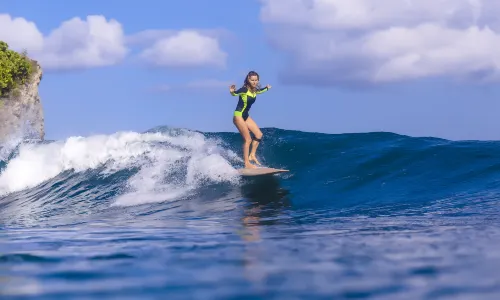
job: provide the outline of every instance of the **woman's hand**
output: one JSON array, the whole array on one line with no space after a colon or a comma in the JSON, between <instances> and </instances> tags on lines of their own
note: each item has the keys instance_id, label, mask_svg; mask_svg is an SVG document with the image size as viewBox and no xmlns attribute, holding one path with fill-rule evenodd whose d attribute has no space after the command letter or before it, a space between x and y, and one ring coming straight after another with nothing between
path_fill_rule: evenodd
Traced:
<instances>
[{"instance_id":1,"label":"woman's hand","mask_svg":"<svg viewBox=\"0 0 500 300\"><path fill-rule=\"evenodd\" d=\"M229 89L231 93L234 93L235 91L236 86L234 84L232 85L231 85Z\"/></svg>"},{"instance_id":2,"label":"woman's hand","mask_svg":"<svg viewBox=\"0 0 500 300\"><path fill-rule=\"evenodd\" d=\"M269 84L268 83L266 87L269 89L271 88L271 85Z\"/></svg>"}]
</instances>

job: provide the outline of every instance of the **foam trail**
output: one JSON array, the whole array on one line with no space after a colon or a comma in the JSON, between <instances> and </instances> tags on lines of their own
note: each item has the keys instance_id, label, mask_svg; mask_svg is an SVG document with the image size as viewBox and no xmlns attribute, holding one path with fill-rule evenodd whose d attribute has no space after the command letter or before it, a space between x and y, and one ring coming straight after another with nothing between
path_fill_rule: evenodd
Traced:
<instances>
[{"instance_id":1,"label":"foam trail","mask_svg":"<svg viewBox=\"0 0 500 300\"><path fill-rule=\"evenodd\" d=\"M121 132L110 135L98 135L87 137L71 137L65 140L46 144L24 144L20 146L18 155L9 161L5 169L0 175L0 194L5 194L31 188L52 178L65 171L81 172L92 169L103 168L101 174L108 175L121 170L135 167L140 170L128 181L129 192L143 192L145 202L161 198L168 198L168 194L177 197L185 191L196 187L201 178L218 179L225 181L233 181L235 170L223 156L231 157L231 153L220 148L215 142L205 139L203 135L186 131L174 136L162 132L152 133ZM183 167L189 169L189 182L180 182L176 175ZM130 204L125 195L116 203L125 205ZM203 163L208 160L208 165L197 167L195 161ZM142 197L135 197L135 204L140 204ZM193 155L194 161L189 160ZM186 167L186 160L190 165ZM168 179L171 174L172 178Z\"/></svg>"},{"instance_id":2,"label":"foam trail","mask_svg":"<svg viewBox=\"0 0 500 300\"><path fill-rule=\"evenodd\" d=\"M187 137L178 138L170 140L174 145L181 146L183 150L172 150L160 152L155 156L156 160L147 166L145 166L134 176L128 182L128 192L118 197L112 204L112 206L128 206L167 201L176 200L193 192L199 187L208 182L227 182L234 183L238 181L237 172L224 157L228 157L230 159L235 157L233 153L229 151L224 151L214 143L205 139L200 133ZM179 173L186 172L185 176L180 176Z\"/></svg>"}]
</instances>

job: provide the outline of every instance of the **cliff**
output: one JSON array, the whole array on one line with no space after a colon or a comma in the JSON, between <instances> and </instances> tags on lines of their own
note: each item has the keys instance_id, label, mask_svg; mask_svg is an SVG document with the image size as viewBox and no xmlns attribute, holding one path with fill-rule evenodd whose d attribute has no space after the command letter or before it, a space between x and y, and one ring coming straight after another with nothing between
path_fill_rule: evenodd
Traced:
<instances>
[{"instance_id":1,"label":"cliff","mask_svg":"<svg viewBox=\"0 0 500 300\"><path fill-rule=\"evenodd\" d=\"M7 49L6 44L0 41L0 52L3 51L0 55L0 87L2 88L0 98L0 145L13 138L22 138L39 139L43 140L45 135L44 128L44 119L43 110L38 90L42 77L42 68L37 62L25 56ZM8 65L9 61L17 64L20 58L29 62L29 71L22 74L23 78L20 79L14 76L9 77L8 72L13 72L13 64ZM12 87L5 84L9 79ZM19 75L20 73L14 74Z\"/></svg>"}]
</instances>

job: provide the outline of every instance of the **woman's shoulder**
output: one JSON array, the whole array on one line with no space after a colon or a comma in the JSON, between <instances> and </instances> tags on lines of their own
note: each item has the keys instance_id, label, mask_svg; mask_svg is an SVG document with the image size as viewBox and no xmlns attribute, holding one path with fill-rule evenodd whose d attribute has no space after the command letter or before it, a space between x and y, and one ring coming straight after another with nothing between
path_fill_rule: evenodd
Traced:
<instances>
[{"instance_id":1,"label":"woman's shoulder","mask_svg":"<svg viewBox=\"0 0 500 300\"><path fill-rule=\"evenodd\" d=\"M248 88L245 86L244 86L240 88L234 93L241 94L239 93L244 93L248 92Z\"/></svg>"}]
</instances>

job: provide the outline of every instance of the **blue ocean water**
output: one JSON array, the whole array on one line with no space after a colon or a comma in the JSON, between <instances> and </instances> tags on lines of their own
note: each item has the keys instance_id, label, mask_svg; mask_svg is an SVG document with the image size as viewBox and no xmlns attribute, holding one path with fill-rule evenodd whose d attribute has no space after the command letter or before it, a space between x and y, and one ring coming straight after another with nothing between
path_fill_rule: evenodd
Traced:
<instances>
[{"instance_id":1,"label":"blue ocean water","mask_svg":"<svg viewBox=\"0 0 500 300\"><path fill-rule=\"evenodd\" d=\"M342 134L332 135L266 128L258 153L262 163L270 167L290 169L290 173L260 178L240 178L234 169L242 166L240 136L236 133L206 133L160 126L144 133L124 132L108 135L69 138L61 141L27 142L3 148L0 169L0 299L307 299L483 299L498 299L500 292L500 240L498 200L500 196L500 142L460 141L411 137L389 133Z\"/></svg>"}]
</instances>

